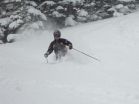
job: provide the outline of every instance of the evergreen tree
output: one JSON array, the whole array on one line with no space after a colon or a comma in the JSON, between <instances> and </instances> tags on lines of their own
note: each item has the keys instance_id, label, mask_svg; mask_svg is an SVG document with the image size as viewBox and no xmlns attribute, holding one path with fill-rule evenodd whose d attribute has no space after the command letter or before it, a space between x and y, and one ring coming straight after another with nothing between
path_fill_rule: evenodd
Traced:
<instances>
[{"instance_id":1,"label":"evergreen tree","mask_svg":"<svg viewBox=\"0 0 139 104\"><path fill-rule=\"evenodd\" d=\"M12 33L16 33L18 29L24 26L25 27L35 28L39 29L44 27L43 24L48 18L51 21L55 21L56 24L61 27L67 26L71 26L75 25L79 22L86 22L95 21L101 19L103 19L115 16L125 15L130 13L136 9L136 1L138 4L138 0L127 0L129 1L121 0L85 0L77 1L63 0L11 0L0 0L0 18L9 18L9 20L4 23L0 23L0 40L3 40L4 43L8 42L7 41L7 36Z\"/></svg>"},{"instance_id":2,"label":"evergreen tree","mask_svg":"<svg viewBox=\"0 0 139 104\"><path fill-rule=\"evenodd\" d=\"M18 1L18 7L16 1L10 2L12 5L17 6L16 9L11 8L11 11L6 13L5 16L10 19L6 24L1 24L0 28L1 27L3 31L1 33L2 35L0 37L2 38L0 38L3 42L4 43L8 42L7 38L9 34L10 36L11 32L12 34L17 32L19 28L23 26L24 25L28 26L30 25L28 24L33 24L33 22L35 26L39 28L41 25L43 28L43 25L41 21L45 21L47 20L46 16L42 13L41 12L41 11L37 9L37 5L34 1L28 0L20 0L22 1ZM10 16L9 14L10 12ZM27 23L28 25L26 25Z\"/></svg>"}]
</instances>

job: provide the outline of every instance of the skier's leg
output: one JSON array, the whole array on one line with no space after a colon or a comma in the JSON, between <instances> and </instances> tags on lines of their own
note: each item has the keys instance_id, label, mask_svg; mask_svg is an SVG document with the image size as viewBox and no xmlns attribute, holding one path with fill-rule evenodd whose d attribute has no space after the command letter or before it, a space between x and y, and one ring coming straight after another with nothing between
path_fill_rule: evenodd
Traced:
<instances>
[{"instance_id":1,"label":"skier's leg","mask_svg":"<svg viewBox=\"0 0 139 104\"><path fill-rule=\"evenodd\" d=\"M56 57L56 60L60 60L61 58L61 52L59 51L55 53Z\"/></svg>"},{"instance_id":2,"label":"skier's leg","mask_svg":"<svg viewBox=\"0 0 139 104\"><path fill-rule=\"evenodd\" d=\"M68 51L66 47L61 51L61 55L64 57L67 53L67 51Z\"/></svg>"}]
</instances>

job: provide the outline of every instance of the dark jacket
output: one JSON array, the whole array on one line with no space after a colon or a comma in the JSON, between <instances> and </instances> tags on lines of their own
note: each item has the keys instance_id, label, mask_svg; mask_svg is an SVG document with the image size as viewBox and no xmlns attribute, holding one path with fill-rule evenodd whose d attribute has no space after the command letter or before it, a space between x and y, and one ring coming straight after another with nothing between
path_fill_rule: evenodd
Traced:
<instances>
[{"instance_id":1,"label":"dark jacket","mask_svg":"<svg viewBox=\"0 0 139 104\"><path fill-rule=\"evenodd\" d=\"M59 51L64 51L67 45L68 47L69 45L69 49L72 49L72 43L66 39L61 38L57 40L54 40L51 42L47 51L47 55L51 54L53 51L53 49L56 55Z\"/></svg>"}]
</instances>

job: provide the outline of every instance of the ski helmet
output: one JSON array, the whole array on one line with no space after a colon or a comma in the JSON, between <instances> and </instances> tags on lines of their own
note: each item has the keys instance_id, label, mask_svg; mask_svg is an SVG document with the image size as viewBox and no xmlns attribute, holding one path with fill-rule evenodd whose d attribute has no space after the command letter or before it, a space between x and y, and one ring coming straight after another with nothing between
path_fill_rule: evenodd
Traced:
<instances>
[{"instance_id":1,"label":"ski helmet","mask_svg":"<svg viewBox=\"0 0 139 104\"><path fill-rule=\"evenodd\" d=\"M61 36L61 32L59 30L55 30L53 34L54 36L54 38L60 38Z\"/></svg>"}]
</instances>

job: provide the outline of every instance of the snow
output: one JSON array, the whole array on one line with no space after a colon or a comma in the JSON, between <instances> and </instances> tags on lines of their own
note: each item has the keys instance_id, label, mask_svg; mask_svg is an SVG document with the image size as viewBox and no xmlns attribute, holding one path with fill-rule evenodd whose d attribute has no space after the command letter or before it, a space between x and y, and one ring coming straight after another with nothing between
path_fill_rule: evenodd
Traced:
<instances>
[{"instance_id":1,"label":"snow","mask_svg":"<svg viewBox=\"0 0 139 104\"><path fill-rule=\"evenodd\" d=\"M21 2L21 0L4 0L5 3L14 2Z\"/></svg>"},{"instance_id":2,"label":"snow","mask_svg":"<svg viewBox=\"0 0 139 104\"><path fill-rule=\"evenodd\" d=\"M59 3L65 4L69 4L71 1L73 4L77 4L75 3L79 2L83 4L84 0L62 0L64 1L59 1Z\"/></svg>"},{"instance_id":3,"label":"snow","mask_svg":"<svg viewBox=\"0 0 139 104\"><path fill-rule=\"evenodd\" d=\"M74 50L69 51L68 55L64 58L62 62L56 63L55 64L53 58L55 54L51 54L48 58L48 64L43 55L46 51L48 47L50 42L53 40L52 31L34 31L36 32L25 31L21 35L21 33L14 37L16 41L13 43L1 44L0 47L0 104L139 104L139 50L139 28L139 12L128 15L89 23L83 24L73 27L66 28L61 30L63 38L66 38L72 42L75 49L77 49L95 57L101 60L100 62L90 58Z\"/></svg>"},{"instance_id":4,"label":"snow","mask_svg":"<svg viewBox=\"0 0 139 104\"><path fill-rule=\"evenodd\" d=\"M23 18L19 15L11 15L10 18L12 20L20 19Z\"/></svg>"},{"instance_id":5,"label":"snow","mask_svg":"<svg viewBox=\"0 0 139 104\"><path fill-rule=\"evenodd\" d=\"M40 29L44 26L42 21L38 21L33 23L28 27L31 29Z\"/></svg>"},{"instance_id":6,"label":"snow","mask_svg":"<svg viewBox=\"0 0 139 104\"><path fill-rule=\"evenodd\" d=\"M65 0L63 1L69 2L73 2L74 3L78 1L79 2L83 2L85 0Z\"/></svg>"},{"instance_id":7,"label":"snow","mask_svg":"<svg viewBox=\"0 0 139 104\"><path fill-rule=\"evenodd\" d=\"M18 28L20 25L24 23L23 20L19 19L9 24L9 28L12 29Z\"/></svg>"},{"instance_id":8,"label":"snow","mask_svg":"<svg viewBox=\"0 0 139 104\"><path fill-rule=\"evenodd\" d=\"M2 26L6 26L11 22L10 18L2 18L4 19L0 19L0 23Z\"/></svg>"},{"instance_id":9,"label":"snow","mask_svg":"<svg viewBox=\"0 0 139 104\"><path fill-rule=\"evenodd\" d=\"M116 11L113 13L113 16L117 17L125 15L122 13L120 13Z\"/></svg>"},{"instance_id":10,"label":"snow","mask_svg":"<svg viewBox=\"0 0 139 104\"><path fill-rule=\"evenodd\" d=\"M52 6L57 3L53 2L55 1L47 1L43 2L40 6L42 6L46 4Z\"/></svg>"},{"instance_id":11,"label":"snow","mask_svg":"<svg viewBox=\"0 0 139 104\"><path fill-rule=\"evenodd\" d=\"M93 6L97 5L93 2L90 4Z\"/></svg>"},{"instance_id":12,"label":"snow","mask_svg":"<svg viewBox=\"0 0 139 104\"><path fill-rule=\"evenodd\" d=\"M127 2L131 2L131 1L135 2L135 0L117 0L120 1Z\"/></svg>"},{"instance_id":13,"label":"snow","mask_svg":"<svg viewBox=\"0 0 139 104\"><path fill-rule=\"evenodd\" d=\"M65 26L73 26L77 24L78 23L74 20L74 16L72 15L70 15L70 16L66 18L65 22Z\"/></svg>"},{"instance_id":14,"label":"snow","mask_svg":"<svg viewBox=\"0 0 139 104\"><path fill-rule=\"evenodd\" d=\"M38 10L31 6L28 7L28 12L29 14L33 14L35 16L40 16L41 19L46 20L47 20L46 16L42 13L40 13L42 12Z\"/></svg>"},{"instance_id":15,"label":"snow","mask_svg":"<svg viewBox=\"0 0 139 104\"><path fill-rule=\"evenodd\" d=\"M124 5L123 4L119 4L115 6L116 9L120 9L124 7Z\"/></svg>"},{"instance_id":16,"label":"snow","mask_svg":"<svg viewBox=\"0 0 139 104\"><path fill-rule=\"evenodd\" d=\"M33 1L26 1L26 4L33 6L33 7L37 7L37 4Z\"/></svg>"},{"instance_id":17,"label":"snow","mask_svg":"<svg viewBox=\"0 0 139 104\"><path fill-rule=\"evenodd\" d=\"M40 15L41 13L41 12L33 7L29 7L28 9L28 13L36 15Z\"/></svg>"},{"instance_id":18,"label":"snow","mask_svg":"<svg viewBox=\"0 0 139 104\"><path fill-rule=\"evenodd\" d=\"M88 12L83 9L82 9L78 12L78 16L88 16Z\"/></svg>"},{"instance_id":19,"label":"snow","mask_svg":"<svg viewBox=\"0 0 139 104\"><path fill-rule=\"evenodd\" d=\"M59 11L53 11L52 14L53 16L58 17L64 17L66 15L62 15L64 14L57 12Z\"/></svg>"},{"instance_id":20,"label":"snow","mask_svg":"<svg viewBox=\"0 0 139 104\"><path fill-rule=\"evenodd\" d=\"M59 6L55 9L58 10L65 9L61 6Z\"/></svg>"}]
</instances>

